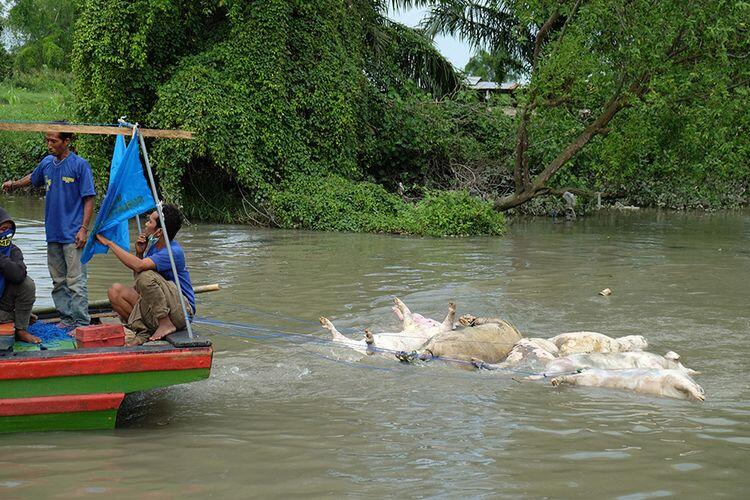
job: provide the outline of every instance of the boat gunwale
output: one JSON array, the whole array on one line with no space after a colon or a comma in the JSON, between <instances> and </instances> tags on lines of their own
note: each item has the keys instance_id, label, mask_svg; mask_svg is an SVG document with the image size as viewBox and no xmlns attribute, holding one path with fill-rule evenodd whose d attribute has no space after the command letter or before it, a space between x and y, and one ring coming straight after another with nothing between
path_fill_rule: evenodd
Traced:
<instances>
[{"instance_id":1,"label":"boat gunwale","mask_svg":"<svg viewBox=\"0 0 750 500\"><path fill-rule=\"evenodd\" d=\"M51 359L69 357L89 357L93 355L114 354L121 353L125 354L136 353L148 354L172 351L183 351L212 349L212 345L204 346L190 346L180 347L169 344L170 345L156 345L122 346L102 347L48 350L32 351L21 351L17 352L11 351L0 353L0 363L17 360L28 359Z\"/></svg>"}]
</instances>

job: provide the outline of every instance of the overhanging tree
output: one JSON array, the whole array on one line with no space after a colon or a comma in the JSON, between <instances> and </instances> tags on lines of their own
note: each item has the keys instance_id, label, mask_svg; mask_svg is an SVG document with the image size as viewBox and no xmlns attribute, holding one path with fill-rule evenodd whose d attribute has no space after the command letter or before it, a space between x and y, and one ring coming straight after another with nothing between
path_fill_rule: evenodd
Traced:
<instances>
[{"instance_id":1,"label":"overhanging tree","mask_svg":"<svg viewBox=\"0 0 750 500\"><path fill-rule=\"evenodd\" d=\"M431 12L423 25L429 34L445 33L459 36L485 49L507 48L526 58L530 81L521 94L513 166L514 185L511 192L499 193L494 205L501 210L516 207L539 195L550 193L553 177L572 162L585 147L617 125L616 116L630 106L647 107L653 99L648 94L658 92L661 97L685 94L679 90L698 82L714 86L714 91L738 92L747 86L742 69L749 45L746 19L750 18L750 6L746 2L717 0L597 0L479 1L459 0L417 1L396 2L404 6L431 5ZM566 114L564 140L553 154L540 154L538 146L545 141L545 123Z\"/></svg>"}]
</instances>

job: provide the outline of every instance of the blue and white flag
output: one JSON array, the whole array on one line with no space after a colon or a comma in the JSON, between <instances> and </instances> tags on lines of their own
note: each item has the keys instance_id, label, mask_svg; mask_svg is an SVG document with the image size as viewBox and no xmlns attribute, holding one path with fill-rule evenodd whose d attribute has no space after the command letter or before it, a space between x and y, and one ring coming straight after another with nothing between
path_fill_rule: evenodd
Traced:
<instances>
[{"instance_id":1,"label":"blue and white flag","mask_svg":"<svg viewBox=\"0 0 750 500\"><path fill-rule=\"evenodd\" d=\"M81 257L81 261L84 265L97 253L106 253L109 249L96 240L96 235L101 234L125 250L130 251L130 241L128 229L128 220L133 217L148 210L155 208L156 204L143 172L143 168L140 159L139 139L136 132L126 149L124 139L121 135L117 137L114 154L111 162L109 186Z\"/></svg>"}]
</instances>

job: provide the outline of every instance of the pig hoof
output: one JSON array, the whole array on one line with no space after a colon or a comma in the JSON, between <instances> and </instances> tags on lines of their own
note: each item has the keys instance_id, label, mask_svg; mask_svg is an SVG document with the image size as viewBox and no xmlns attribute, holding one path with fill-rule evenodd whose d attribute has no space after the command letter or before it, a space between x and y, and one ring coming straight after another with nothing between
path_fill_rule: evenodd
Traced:
<instances>
[{"instance_id":1,"label":"pig hoof","mask_svg":"<svg viewBox=\"0 0 750 500\"><path fill-rule=\"evenodd\" d=\"M680 359L680 355L673 351L668 351L664 356L666 359L674 361L678 361Z\"/></svg>"},{"instance_id":2,"label":"pig hoof","mask_svg":"<svg viewBox=\"0 0 750 500\"><path fill-rule=\"evenodd\" d=\"M470 361L473 366L478 369L482 369L486 367L484 361L478 358L472 357Z\"/></svg>"},{"instance_id":3,"label":"pig hoof","mask_svg":"<svg viewBox=\"0 0 750 500\"><path fill-rule=\"evenodd\" d=\"M398 360L403 363L410 363L416 359L418 357L416 352L414 351L408 353L404 351L401 351L395 354L395 355Z\"/></svg>"}]
</instances>

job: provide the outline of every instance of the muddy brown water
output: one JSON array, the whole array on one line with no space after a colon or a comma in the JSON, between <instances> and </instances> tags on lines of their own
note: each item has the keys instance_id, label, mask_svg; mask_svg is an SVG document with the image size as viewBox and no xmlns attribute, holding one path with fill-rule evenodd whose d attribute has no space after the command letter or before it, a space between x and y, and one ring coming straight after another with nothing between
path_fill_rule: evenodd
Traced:
<instances>
[{"instance_id":1,"label":"muddy brown water","mask_svg":"<svg viewBox=\"0 0 750 500\"><path fill-rule=\"evenodd\" d=\"M374 235L257 230L239 226L192 225L180 234L195 283L220 282L223 291L198 297L198 316L250 325L233 329L204 325L195 326L215 343L214 367L210 380L129 396L115 431L0 434L0 497L201 498L376 497L566 498L745 497L750 486L750 405L749 346L750 213L670 213L643 211L634 213L601 213L569 225L542 218L516 224L505 238L440 239ZM362 361L352 352L324 343L299 343L297 334L326 339L316 319L323 314L353 337L366 326L382 332L398 325L389 308L395 295L424 316L442 319L449 299L456 298L459 312L498 316L512 320L525 335L548 337L565 331L594 330L615 336L642 334L648 338L653 352L678 351L686 365L703 372L696 378L708 395L702 404L592 388L556 388L489 372L471 373L440 364L409 366L373 356ZM18 218L18 239L39 289L39 304L51 304L43 238L41 199L3 197L3 204ZM111 256L97 256L90 268L90 298L101 298L112 281L130 281L129 274ZM607 286L615 292L607 298L596 293Z\"/></svg>"}]
</instances>

